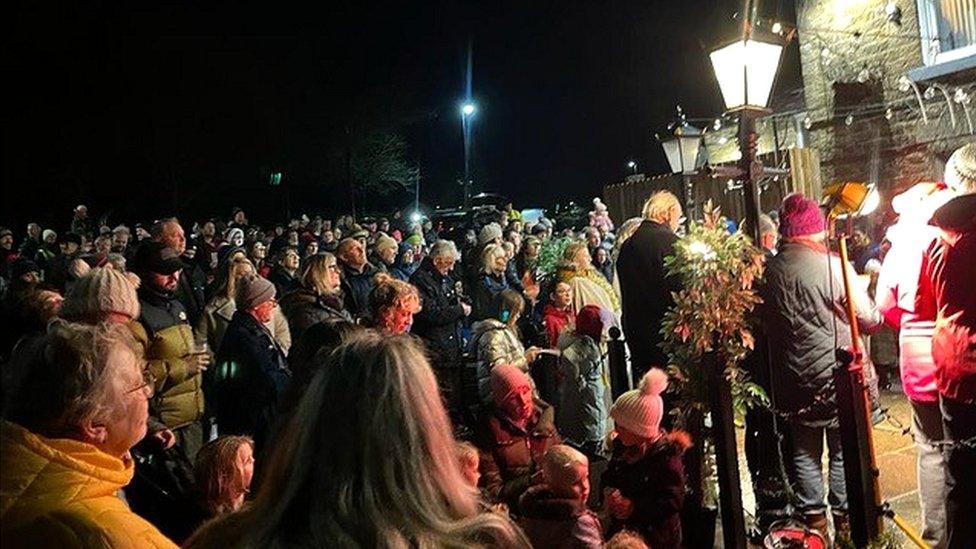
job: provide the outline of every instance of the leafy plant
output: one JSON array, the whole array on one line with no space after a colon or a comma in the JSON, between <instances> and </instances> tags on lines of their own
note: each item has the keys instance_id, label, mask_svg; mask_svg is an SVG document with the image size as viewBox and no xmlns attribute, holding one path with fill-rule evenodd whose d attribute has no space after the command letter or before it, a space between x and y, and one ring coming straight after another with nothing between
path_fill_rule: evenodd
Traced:
<instances>
[{"instance_id":1,"label":"leafy plant","mask_svg":"<svg viewBox=\"0 0 976 549\"><path fill-rule=\"evenodd\" d=\"M700 224L692 222L686 235L676 242L673 254L665 259L665 267L669 275L680 278L682 290L673 294L674 304L664 317L662 328L665 350L669 358L669 368L678 396L674 412L678 423L693 432L701 430L688 422L700 422L709 411L706 389L706 374L703 369L704 357L709 353L716 352L719 365L724 363L726 379L730 382L735 413L739 417L743 416L747 407L768 402L765 392L749 379L746 371L739 366L755 344L749 322L749 315L761 300L753 288L753 282L762 275L764 264L763 253L740 231L730 234L720 210L709 202L704 207L704 219ZM709 494L708 483L714 469L711 452L703 452L701 465L702 493Z\"/></svg>"},{"instance_id":2,"label":"leafy plant","mask_svg":"<svg viewBox=\"0 0 976 549\"><path fill-rule=\"evenodd\" d=\"M542 242L540 246L538 257L536 261L536 268L540 275L540 280L551 280L554 276L561 260L565 249L573 240L571 237L561 237L559 238L551 238Z\"/></svg>"}]
</instances>

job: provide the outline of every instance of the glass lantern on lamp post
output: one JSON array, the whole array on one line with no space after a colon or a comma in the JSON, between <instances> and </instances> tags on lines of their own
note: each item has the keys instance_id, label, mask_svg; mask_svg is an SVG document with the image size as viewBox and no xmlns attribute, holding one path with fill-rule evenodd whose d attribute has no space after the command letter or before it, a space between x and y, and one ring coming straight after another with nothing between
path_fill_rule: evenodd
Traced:
<instances>
[{"instance_id":1,"label":"glass lantern on lamp post","mask_svg":"<svg viewBox=\"0 0 976 549\"><path fill-rule=\"evenodd\" d=\"M748 28L741 38L710 52L711 62L728 112L737 115L739 120L738 142L741 154L739 169L733 177L742 181L745 189L745 214L754 242L759 243L759 214L760 210L759 189L759 178L772 171L765 170L756 158L758 137L755 130L755 123L758 118L769 113L768 105L783 49L782 44L755 39Z\"/></svg>"},{"instance_id":2,"label":"glass lantern on lamp post","mask_svg":"<svg viewBox=\"0 0 976 549\"><path fill-rule=\"evenodd\" d=\"M669 126L670 134L664 138L659 138L673 174L682 174L686 216L689 221L696 217L696 207L692 176L696 174L701 147L703 134L702 130L688 123L680 105L677 109L678 119Z\"/></svg>"}]
</instances>

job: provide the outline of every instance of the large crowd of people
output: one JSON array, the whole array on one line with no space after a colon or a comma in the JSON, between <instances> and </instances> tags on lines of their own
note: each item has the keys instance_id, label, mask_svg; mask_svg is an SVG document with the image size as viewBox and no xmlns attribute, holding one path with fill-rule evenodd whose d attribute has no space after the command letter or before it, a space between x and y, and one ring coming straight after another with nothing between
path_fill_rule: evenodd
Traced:
<instances>
[{"instance_id":1,"label":"large crowd of people","mask_svg":"<svg viewBox=\"0 0 976 549\"><path fill-rule=\"evenodd\" d=\"M406 219L399 211L387 218L315 217L259 226L242 211L189 223L171 216L140 225L99 226L80 205L65 228L29 224L18 244L12 231L0 229L2 406L0 514L3 546L221 547L322 546L682 547L682 512L686 491L684 453L697 442L680 430L668 430L668 358L662 348L661 322L681 284L664 266L681 232L682 204L667 190L649 196L641 215L616 227L598 198L586 227L557 227L547 218L524 219L512 206L480 209L461 222ZM902 381L914 409L925 536L954 548L975 536L963 517L973 508L976 411L974 264L976 144L951 157L945 183L912 189L893 203L902 216L883 246L861 246L856 268L878 274L875 287L852 296L863 332L898 328ZM829 507L837 533L848 527L836 403L827 389L837 343L850 337L840 273L845 268L827 246L828 224L815 200L793 194L760 226L767 264L756 321L769 350L776 409L790 432L785 453L798 516L826 536ZM625 334L631 377L627 387L610 387L607 345L614 327ZM829 492L824 502L822 460L827 440Z\"/></svg>"}]
</instances>

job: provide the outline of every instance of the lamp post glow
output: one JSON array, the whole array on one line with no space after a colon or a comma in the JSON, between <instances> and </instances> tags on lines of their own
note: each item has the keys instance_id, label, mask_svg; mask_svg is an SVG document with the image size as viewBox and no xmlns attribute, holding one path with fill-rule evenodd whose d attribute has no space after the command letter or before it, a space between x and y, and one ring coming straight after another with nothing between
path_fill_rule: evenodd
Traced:
<instances>
[{"instance_id":1,"label":"lamp post glow","mask_svg":"<svg viewBox=\"0 0 976 549\"><path fill-rule=\"evenodd\" d=\"M471 120L477 112L477 107L472 101L468 100L461 105L459 110L461 115L464 144L464 178L462 183L463 189L463 202L465 209L469 205L471 193L470 166L471 134Z\"/></svg>"},{"instance_id":2,"label":"lamp post glow","mask_svg":"<svg viewBox=\"0 0 976 549\"><path fill-rule=\"evenodd\" d=\"M636 161L630 160L632 161L628 161L627 166L630 169L633 174L637 174L637 165Z\"/></svg>"},{"instance_id":3,"label":"lamp post glow","mask_svg":"<svg viewBox=\"0 0 976 549\"><path fill-rule=\"evenodd\" d=\"M783 49L782 45L750 39L745 39L729 44L710 53L710 58L728 111L749 107L762 109L767 106Z\"/></svg>"}]
</instances>

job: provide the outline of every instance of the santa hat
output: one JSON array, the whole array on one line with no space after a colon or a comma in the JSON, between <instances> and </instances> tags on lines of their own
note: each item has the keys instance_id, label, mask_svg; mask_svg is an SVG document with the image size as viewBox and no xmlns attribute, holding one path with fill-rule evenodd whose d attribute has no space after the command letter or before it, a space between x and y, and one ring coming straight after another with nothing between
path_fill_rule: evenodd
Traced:
<instances>
[{"instance_id":1,"label":"santa hat","mask_svg":"<svg viewBox=\"0 0 976 549\"><path fill-rule=\"evenodd\" d=\"M663 414L663 402L660 394L666 389L668 382L668 375L663 371L653 367L642 378L637 389L626 392L619 397L613 405L610 411L610 415L616 423L631 432L646 439L656 439L659 433L659 427Z\"/></svg>"}]
</instances>

